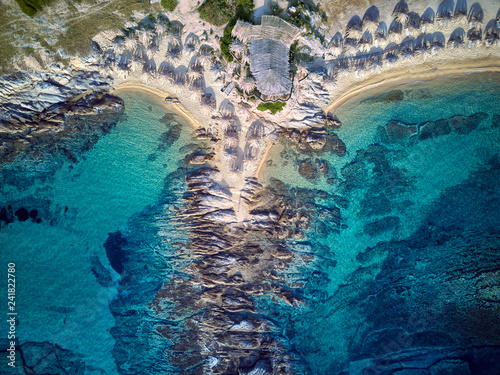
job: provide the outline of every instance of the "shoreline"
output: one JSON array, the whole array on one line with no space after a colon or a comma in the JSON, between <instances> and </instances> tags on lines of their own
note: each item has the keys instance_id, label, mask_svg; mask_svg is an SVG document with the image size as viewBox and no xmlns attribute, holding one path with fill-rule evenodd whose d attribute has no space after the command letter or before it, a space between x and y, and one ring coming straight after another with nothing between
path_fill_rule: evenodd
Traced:
<instances>
[{"instance_id":1,"label":"shoreline","mask_svg":"<svg viewBox=\"0 0 500 375\"><path fill-rule=\"evenodd\" d=\"M160 98L161 104L166 108L174 113L178 115L183 119L195 130L200 127L202 127L202 125L198 119L197 119L180 103L175 95L168 92L168 91L160 89L154 86L148 85L141 82L124 82L119 84L110 91L111 93L116 94L121 91L145 91L151 94ZM173 99L177 99L177 102L171 102L169 103L165 102L165 98L170 97Z\"/></svg>"},{"instance_id":2,"label":"shoreline","mask_svg":"<svg viewBox=\"0 0 500 375\"><path fill-rule=\"evenodd\" d=\"M457 76L474 73L489 72L500 72L500 60L494 58L474 60L468 62L455 64L451 63L439 65L432 61L424 63L421 67L409 64L407 68L375 74L368 79L353 83L347 86L334 101L324 108L325 113L332 112L332 113L348 100L373 90L378 89L385 91L392 87L408 83L421 81L423 82L441 78Z\"/></svg>"}]
</instances>

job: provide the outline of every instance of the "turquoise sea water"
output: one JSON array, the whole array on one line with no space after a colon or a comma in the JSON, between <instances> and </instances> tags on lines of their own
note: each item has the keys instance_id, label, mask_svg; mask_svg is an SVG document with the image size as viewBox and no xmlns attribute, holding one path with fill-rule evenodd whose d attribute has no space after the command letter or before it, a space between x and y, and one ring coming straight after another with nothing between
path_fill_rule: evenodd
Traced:
<instances>
[{"instance_id":1,"label":"turquoise sea water","mask_svg":"<svg viewBox=\"0 0 500 375\"><path fill-rule=\"evenodd\" d=\"M2 206L13 205L14 211L21 206L38 210L41 223L28 220L23 222L17 221L0 229L0 238L3 266L12 261L16 265L17 287L16 291L17 333L20 343L31 341L49 341L83 356L87 364L108 374L117 373L112 352L115 342L109 331L116 324L108 305L112 298L116 298L118 274L110 268L103 245L111 232L126 231L130 217L161 200L165 177L177 168L184 155L179 152L180 147L191 141L191 129L182 123L180 138L167 148L167 130L179 122L171 118L162 119L167 113L158 98L139 92L124 92L119 94L125 101L125 118L88 153L83 161L75 165L63 165L51 180L41 182L23 189L15 186L2 186L8 193L1 197ZM99 285L91 269L94 256L109 269L115 283L107 287ZM3 296L5 285L1 285Z\"/></svg>"},{"instance_id":2,"label":"turquoise sea water","mask_svg":"<svg viewBox=\"0 0 500 375\"><path fill-rule=\"evenodd\" d=\"M368 92L343 104L335 113L344 125L335 132L346 145L347 153L343 158L329 153L313 156L328 161L329 173L311 182L298 173L298 162L312 156L299 153L293 145L282 146L274 153L272 166L266 169L266 184L273 176L293 189L308 189L317 205L340 206L342 225L336 228L319 215L313 219L306 238L317 259L295 268L289 279L300 278L305 284L303 295L308 303L299 309L265 300L258 303L259 313L270 317L280 330L279 334L291 350L300 374L334 374L369 346L370 339L363 336L364 329L380 325L377 318L390 322L375 305L368 313L356 305L357 294L387 266L382 262L395 246L405 247L409 239L422 237L418 231L430 221L459 229L462 222L476 222L480 227L485 219L478 212L489 212L480 201L479 190L485 191L483 183L477 175L500 151L500 79L499 74L478 73L463 76L402 85L387 90L399 90L401 100L388 101L383 92ZM29 220L2 226L0 236L2 261L16 263L18 324L17 332L20 342L51 342L82 356L89 374L118 374L117 362L126 367L131 363L138 367L126 368L123 373L161 373L166 368L164 350L166 345L155 332L154 319L144 314L113 316L108 303L114 299L114 313L139 310L147 305L170 269L147 252L158 249L155 236L160 230L174 242L185 234L160 222L173 196L182 194L182 183L168 184L169 179L182 181L186 170L178 168L190 147L182 148L192 142L190 129L183 123L179 139L170 146L176 121L169 117L158 98L124 91L120 95L125 101L126 117L76 165L63 165L53 177L29 186L4 186L0 204L38 210L39 223ZM391 120L414 125L460 115L469 116L484 112L468 135L455 132L425 139L389 144L381 135L381 130ZM137 251L132 277L119 281L106 256L104 245L119 230L129 240L128 251ZM112 282L102 286L92 271L96 256L112 275ZM163 261L179 251L162 242ZM474 201L466 195L478 196L477 213L472 209ZM450 198L455 190L465 194L457 201ZM287 247L306 242L289 240ZM351 373L355 374L358 365L350 363ZM426 265L418 259L416 269ZM2 283L0 293L5 296L5 287ZM498 190L490 195L498 197Z\"/></svg>"},{"instance_id":3,"label":"turquoise sea water","mask_svg":"<svg viewBox=\"0 0 500 375\"><path fill-rule=\"evenodd\" d=\"M355 307L355 303L343 299L350 287L355 285L360 292L383 268L388 249L415 235L416 231L429 220L446 222L451 228L470 219L471 212L487 212L478 197L477 207L470 208L469 200L457 211L443 212L447 217L439 218L440 211L436 212L434 207L444 205L453 189L480 184L474 178L476 171L486 167L500 153L500 129L497 124L500 113L500 75L493 73L474 73L472 74L401 85L386 90L399 90L401 100L387 101L385 92L367 92L346 102L338 108L335 114L343 124L336 134L346 144L347 154L343 157L326 154L315 156L327 160L330 167L329 175L311 181L304 178L298 173L298 163L311 156L299 153L294 145L282 147L272 156L273 164L265 172L268 183L274 177L293 187L323 191L343 198L341 212L345 229L309 233L309 239L318 249L325 244L328 250L319 253L323 258L337 262L335 267L327 266L325 260L320 260L317 267L324 273L321 296L313 308L293 313L289 327L290 342L297 352L307 374L335 374L352 355L354 343L370 325ZM411 124L421 124L460 115L469 116L482 112L476 128L467 134L451 133L421 140L415 139L400 143L385 142L379 132L390 120ZM316 197L316 203L338 205L339 199L335 203ZM470 188L469 195L478 194ZM492 187L498 197L498 188Z\"/></svg>"}]
</instances>

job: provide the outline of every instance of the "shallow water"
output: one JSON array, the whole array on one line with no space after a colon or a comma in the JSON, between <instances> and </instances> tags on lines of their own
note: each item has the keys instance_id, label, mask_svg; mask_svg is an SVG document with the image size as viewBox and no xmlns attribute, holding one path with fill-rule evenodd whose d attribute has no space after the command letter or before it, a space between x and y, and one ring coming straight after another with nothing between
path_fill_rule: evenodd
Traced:
<instances>
[{"instance_id":1,"label":"shallow water","mask_svg":"<svg viewBox=\"0 0 500 375\"><path fill-rule=\"evenodd\" d=\"M103 245L111 232L125 231L131 217L163 199L164 178L176 168L185 155L179 152L179 148L191 141L190 127L182 123L180 138L166 148L165 132L179 120L161 118L167 113L158 98L139 92L122 92L121 96L125 102L125 118L107 135L102 138L79 164L62 166L51 180L44 183L40 181L26 189L14 186L2 186L10 192L1 198L1 207L12 204L14 211L21 206L38 210L41 223L37 224L34 220L18 221L0 229L3 261L16 263L17 288L16 293L18 320L17 334L21 343L29 341L48 341L82 355L88 364L109 374L117 372L112 352L115 342L109 331L116 322L109 309L110 299L116 298L118 274L110 268ZM108 287L101 286L92 272L91 259L97 256L107 268L116 282Z\"/></svg>"}]
</instances>

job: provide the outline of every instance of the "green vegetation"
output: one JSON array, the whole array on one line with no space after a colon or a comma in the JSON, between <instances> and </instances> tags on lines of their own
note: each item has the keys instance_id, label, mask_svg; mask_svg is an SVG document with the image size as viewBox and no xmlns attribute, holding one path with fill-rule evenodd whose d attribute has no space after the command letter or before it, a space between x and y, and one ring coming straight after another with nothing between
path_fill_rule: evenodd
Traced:
<instances>
[{"instance_id":1,"label":"green vegetation","mask_svg":"<svg viewBox=\"0 0 500 375\"><path fill-rule=\"evenodd\" d=\"M163 7L164 8L169 11L173 11L176 7L178 5L178 1L176 0L161 0L161 4Z\"/></svg>"},{"instance_id":2,"label":"green vegetation","mask_svg":"<svg viewBox=\"0 0 500 375\"><path fill-rule=\"evenodd\" d=\"M272 103L273 102L260 103L257 107L258 110L263 111L270 110L271 114L275 114L278 112L283 110L283 107L287 104L284 102L276 101L278 102Z\"/></svg>"},{"instance_id":3,"label":"green vegetation","mask_svg":"<svg viewBox=\"0 0 500 375\"><path fill-rule=\"evenodd\" d=\"M251 13L254 7L253 0L206 0L198 9L201 18L210 23L217 26L221 26L228 23L237 13L240 13L247 16L241 17L246 19Z\"/></svg>"},{"instance_id":4,"label":"green vegetation","mask_svg":"<svg viewBox=\"0 0 500 375\"><path fill-rule=\"evenodd\" d=\"M246 21L250 21L250 16L254 8L253 0L206 0L198 9L201 18L212 24L219 26L223 25L227 23L223 36L219 41L221 52L225 59L229 62L233 61L233 57L230 53L229 47L232 41L231 33L238 19L242 19Z\"/></svg>"},{"instance_id":5,"label":"green vegetation","mask_svg":"<svg viewBox=\"0 0 500 375\"><path fill-rule=\"evenodd\" d=\"M37 11L41 10L44 6L49 5L52 0L16 0L22 11L29 16L32 17L37 13Z\"/></svg>"}]
</instances>

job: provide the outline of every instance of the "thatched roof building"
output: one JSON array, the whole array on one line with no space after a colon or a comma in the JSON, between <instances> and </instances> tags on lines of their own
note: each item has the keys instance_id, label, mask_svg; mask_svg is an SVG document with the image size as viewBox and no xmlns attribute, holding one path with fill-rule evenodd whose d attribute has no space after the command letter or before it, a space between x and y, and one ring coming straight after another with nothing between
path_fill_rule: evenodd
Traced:
<instances>
[{"instance_id":1,"label":"thatched roof building","mask_svg":"<svg viewBox=\"0 0 500 375\"><path fill-rule=\"evenodd\" d=\"M250 52L250 69L257 82L257 88L265 98L276 98L288 95L292 87L292 83L289 72L289 50L293 41L298 35L300 30L296 27L283 20L278 17L263 15L261 25L254 25L238 20L234 28L232 33L234 37L248 43L248 47Z\"/></svg>"}]
</instances>

